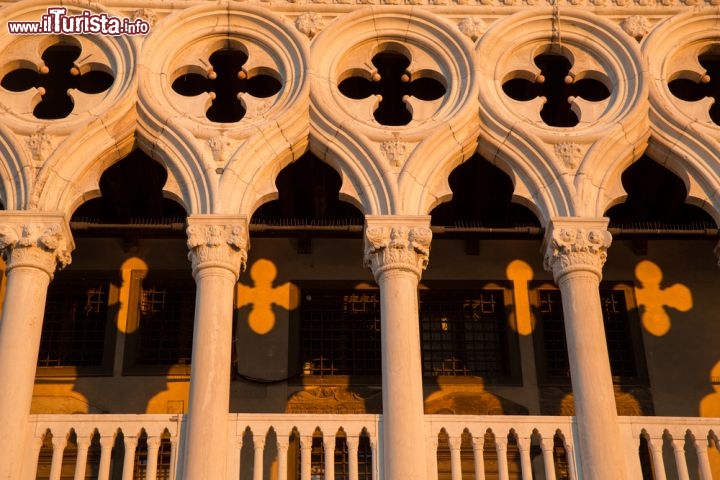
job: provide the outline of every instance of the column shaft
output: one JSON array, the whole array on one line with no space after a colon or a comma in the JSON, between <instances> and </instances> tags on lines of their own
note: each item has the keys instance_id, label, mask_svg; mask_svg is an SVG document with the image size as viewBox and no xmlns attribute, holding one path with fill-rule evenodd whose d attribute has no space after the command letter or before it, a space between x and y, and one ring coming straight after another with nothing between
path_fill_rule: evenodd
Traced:
<instances>
[{"instance_id":1,"label":"column shaft","mask_svg":"<svg viewBox=\"0 0 720 480\"><path fill-rule=\"evenodd\" d=\"M425 439L425 431L417 288L421 272L427 265L432 234L429 228L429 217L389 216L366 216L365 263L371 269L380 288L381 318L384 475L388 479L428 480L426 450L417 447L419 439Z\"/></svg>"},{"instance_id":2,"label":"column shaft","mask_svg":"<svg viewBox=\"0 0 720 480\"><path fill-rule=\"evenodd\" d=\"M588 219L566 218L553 220L546 238L545 268L552 271L561 292L573 394L578 428L578 442L583 478L588 480L627 479L627 470L617 415L599 292L599 281L612 236L606 231L607 219Z\"/></svg>"},{"instance_id":3,"label":"column shaft","mask_svg":"<svg viewBox=\"0 0 720 480\"><path fill-rule=\"evenodd\" d=\"M0 217L0 247L7 261L5 298L0 323L0 377L3 383L0 393L0 427L0 480L16 480L21 477L23 463L32 447L32 435L29 429L29 417L42 328L47 288L57 266L64 267L70 260L69 252L73 249L72 239L67 223L61 215L44 215L10 212L1 212Z\"/></svg>"},{"instance_id":4,"label":"column shaft","mask_svg":"<svg viewBox=\"0 0 720 480\"><path fill-rule=\"evenodd\" d=\"M245 265L247 246L246 226L243 218L208 215L189 217L187 232L194 277L196 282L196 300L187 424L183 461L183 478L190 480L222 478L228 471L229 404L232 332L234 290L240 270Z\"/></svg>"}]
</instances>

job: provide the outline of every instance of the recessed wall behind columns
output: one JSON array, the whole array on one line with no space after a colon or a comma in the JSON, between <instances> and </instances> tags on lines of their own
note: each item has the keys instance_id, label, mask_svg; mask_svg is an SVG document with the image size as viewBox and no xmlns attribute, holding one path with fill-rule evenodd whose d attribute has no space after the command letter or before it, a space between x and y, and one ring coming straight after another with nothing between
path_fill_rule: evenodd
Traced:
<instances>
[{"instance_id":1,"label":"recessed wall behind columns","mask_svg":"<svg viewBox=\"0 0 720 480\"><path fill-rule=\"evenodd\" d=\"M720 342L718 275L712 240L649 240L646 255L635 254L632 241L619 239L611 246L604 272L605 282L636 282L634 297L640 308L630 312L639 322L655 415L700 416L720 416L720 395L711 384L711 370L720 360L717 346ZM286 412L289 398L301 390L311 389L310 377L298 377L299 319L297 286L375 285L369 270L362 266L362 239L314 239L309 253L298 254L298 240L285 238L253 238L246 271L240 277L236 315L238 370L247 377L278 382L265 383L239 378L232 382L231 410L235 412ZM467 394L483 399L486 405L499 405L510 413L539 413L543 411L538 387L533 317L525 286L553 286L549 274L542 269L539 240L483 240L467 245L464 239L434 239L429 264L420 288L448 286L477 288L479 282L491 282L511 291L507 307L520 333L516 337L520 376L509 383L487 382L467 377L426 378L425 407L441 408L449 397L461 408L468 408ZM115 341L114 371L104 376L37 377L33 413L107 412L120 413L178 413L187 407L187 375L128 375L123 372L122 329ZM97 239L79 238L70 271L114 270L126 271L141 268L139 257L151 269L189 271L184 239L140 240L135 248L119 239ZM263 281L269 281L275 305L270 307L273 323L267 332L259 334L250 327L264 324L249 321L251 305L241 305ZM652 322L644 329L642 316L653 304L669 316L670 327L662 336ZM325 377L321 383L347 385L349 380ZM669 305L685 308L685 291L691 296L691 307L684 312ZM659 270L663 273L659 285L651 275ZM466 247L476 248L475 254L466 254ZM125 307L121 291L119 309ZM122 328L124 318L117 317Z\"/></svg>"},{"instance_id":2,"label":"recessed wall behind columns","mask_svg":"<svg viewBox=\"0 0 720 480\"><path fill-rule=\"evenodd\" d=\"M604 271L604 281L621 280L636 280L635 293L641 325L655 414L661 416L720 416L720 379L716 378L714 387L711 381L711 371L720 361L720 316L720 296L718 292L720 273L713 251L717 240L650 240L647 244L647 255L634 254L632 241L615 239L608 253L608 259ZM665 318L650 318L652 314L661 316L665 314L669 323L661 323Z\"/></svg>"}]
</instances>

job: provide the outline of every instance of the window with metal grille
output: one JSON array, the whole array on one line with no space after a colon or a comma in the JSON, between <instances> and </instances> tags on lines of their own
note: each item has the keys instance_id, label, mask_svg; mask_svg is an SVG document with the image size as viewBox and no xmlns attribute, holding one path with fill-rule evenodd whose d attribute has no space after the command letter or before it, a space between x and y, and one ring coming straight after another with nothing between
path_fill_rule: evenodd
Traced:
<instances>
[{"instance_id":1,"label":"window with metal grille","mask_svg":"<svg viewBox=\"0 0 720 480\"><path fill-rule=\"evenodd\" d=\"M634 333L627 303L627 295L632 295L629 289L600 288L600 297L603 314L605 331L612 375L617 382L638 380L641 374L638 364L638 349L643 348L633 340L638 336ZM543 366L541 374L546 381L569 383L570 372L562 307L562 300L559 290L551 289L539 289L537 293L537 309L541 324L541 330L538 336L541 340L542 361L537 362Z\"/></svg>"},{"instance_id":2,"label":"window with metal grille","mask_svg":"<svg viewBox=\"0 0 720 480\"><path fill-rule=\"evenodd\" d=\"M167 373L167 367L177 367L173 373L178 374L188 374L191 357L196 287L190 273L186 271L155 273L151 275L142 271L136 271L132 273L131 312L128 322L130 334L126 342L126 367L142 367L141 372L147 373L147 367L163 367L163 373Z\"/></svg>"},{"instance_id":3,"label":"window with metal grille","mask_svg":"<svg viewBox=\"0 0 720 480\"><path fill-rule=\"evenodd\" d=\"M380 323L380 307L378 289L303 289L300 309L301 357L303 375L354 375L373 376L381 374Z\"/></svg>"},{"instance_id":4,"label":"window with metal grille","mask_svg":"<svg viewBox=\"0 0 720 480\"><path fill-rule=\"evenodd\" d=\"M481 376L487 378L497 378L511 376L511 364L508 343L507 319L505 305L505 290L499 289L448 290L420 290L420 320L422 347L423 370L424 376Z\"/></svg>"},{"instance_id":5,"label":"window with metal grille","mask_svg":"<svg viewBox=\"0 0 720 480\"><path fill-rule=\"evenodd\" d=\"M102 367L108 356L106 349L109 345L107 334L111 333L108 327L108 308L111 283L109 279L90 278L74 275L62 275L58 274L48 289L38 361L38 367Z\"/></svg>"}]
</instances>

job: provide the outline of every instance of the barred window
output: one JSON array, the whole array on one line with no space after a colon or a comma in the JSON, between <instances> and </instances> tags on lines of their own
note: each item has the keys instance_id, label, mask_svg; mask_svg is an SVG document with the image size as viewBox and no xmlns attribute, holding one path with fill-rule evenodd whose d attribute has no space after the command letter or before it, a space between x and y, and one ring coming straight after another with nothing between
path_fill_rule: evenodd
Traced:
<instances>
[{"instance_id":1,"label":"barred window","mask_svg":"<svg viewBox=\"0 0 720 480\"><path fill-rule=\"evenodd\" d=\"M420 291L420 320L422 347L423 371L425 376L481 376L485 378L496 378L509 377L512 373L512 363L510 358L508 325L505 304L505 291L501 289L449 290L429 289Z\"/></svg>"},{"instance_id":2,"label":"barred window","mask_svg":"<svg viewBox=\"0 0 720 480\"><path fill-rule=\"evenodd\" d=\"M634 341L636 337L631 320L627 303L627 295L632 295L629 289L600 288L600 296L608 351L612 375L617 382L638 380L641 376L637 354L642 347ZM565 329L560 291L555 289L539 289L537 293L537 309L541 323L541 330L538 336L541 340L542 359L539 363L543 366L541 375L546 381L568 383L570 375Z\"/></svg>"},{"instance_id":3,"label":"barred window","mask_svg":"<svg viewBox=\"0 0 720 480\"><path fill-rule=\"evenodd\" d=\"M58 274L48 288L38 363L38 367L102 367L111 353L105 350L112 347L107 336L112 333L109 328L108 310L111 281L107 278L88 278L75 274Z\"/></svg>"},{"instance_id":4,"label":"barred window","mask_svg":"<svg viewBox=\"0 0 720 480\"><path fill-rule=\"evenodd\" d=\"M381 370L380 327L380 315L379 292L375 289L303 289L300 309L301 357L303 375L358 375L371 376L380 375Z\"/></svg>"},{"instance_id":5,"label":"barred window","mask_svg":"<svg viewBox=\"0 0 720 480\"><path fill-rule=\"evenodd\" d=\"M189 365L191 358L196 286L189 272L166 272L150 275L145 272L133 272L133 298L130 303L134 306L134 313L129 320L129 331L133 332L128 341L129 349L126 353L129 366L164 366Z\"/></svg>"}]
</instances>

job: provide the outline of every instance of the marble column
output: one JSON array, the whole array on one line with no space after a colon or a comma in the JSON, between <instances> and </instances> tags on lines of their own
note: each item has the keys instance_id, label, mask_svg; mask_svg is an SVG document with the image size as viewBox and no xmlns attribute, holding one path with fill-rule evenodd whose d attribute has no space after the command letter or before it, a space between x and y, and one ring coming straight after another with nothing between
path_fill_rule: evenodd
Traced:
<instances>
[{"instance_id":1,"label":"marble column","mask_svg":"<svg viewBox=\"0 0 720 480\"><path fill-rule=\"evenodd\" d=\"M22 460L27 457L26 450L32 448L28 422L32 399L34 381L39 351L47 289L57 267L63 267L70 262L70 253L74 247L72 236L64 216L60 214L34 214L22 212L1 212L0 217L0 247L6 262L6 290L0 325L0 378L2 382L0 395L0 480L16 480L21 477Z\"/></svg>"},{"instance_id":2,"label":"marble column","mask_svg":"<svg viewBox=\"0 0 720 480\"><path fill-rule=\"evenodd\" d=\"M246 217L211 215L189 216L187 230L189 253L196 285L196 299L186 439L183 458L182 478L190 480L223 478L227 473L228 454L229 402L231 371L231 350L234 290L240 271L245 268L248 245Z\"/></svg>"},{"instance_id":3,"label":"marble column","mask_svg":"<svg viewBox=\"0 0 720 480\"><path fill-rule=\"evenodd\" d=\"M431 237L430 216L366 216L365 241L365 263L372 271L380 289L381 319L383 422L383 445L384 477L390 479L427 480L425 437L422 376L417 287L422 272L428 264Z\"/></svg>"},{"instance_id":4,"label":"marble column","mask_svg":"<svg viewBox=\"0 0 720 480\"><path fill-rule=\"evenodd\" d=\"M602 276L602 270L612 238L607 230L607 218L554 218L547 229L544 245L546 271L551 271L561 292L571 377L578 431L578 448L583 478L587 480L628 479L624 448L617 417L614 393L598 286Z\"/></svg>"}]
</instances>

